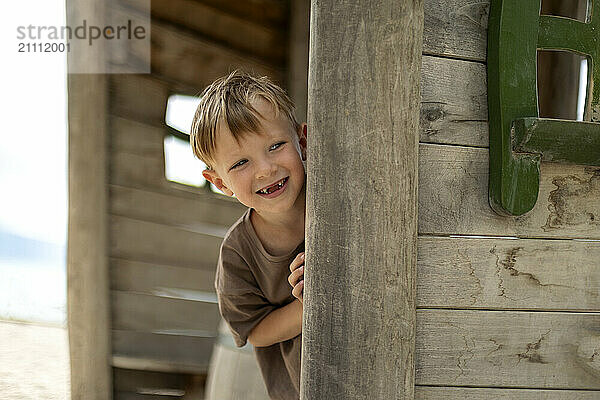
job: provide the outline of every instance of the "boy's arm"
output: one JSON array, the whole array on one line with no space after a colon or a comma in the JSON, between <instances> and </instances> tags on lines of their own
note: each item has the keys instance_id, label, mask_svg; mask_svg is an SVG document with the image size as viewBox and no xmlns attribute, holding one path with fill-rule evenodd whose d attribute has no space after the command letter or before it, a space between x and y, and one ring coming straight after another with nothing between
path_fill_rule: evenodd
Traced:
<instances>
[{"instance_id":1,"label":"boy's arm","mask_svg":"<svg viewBox=\"0 0 600 400\"><path fill-rule=\"evenodd\" d=\"M294 301L282 307L276 309L271 312L258 323L248 336L248 341L256 347L264 347L296 337L302 332L302 313L303 307L301 302L297 298Z\"/></svg>"}]
</instances>

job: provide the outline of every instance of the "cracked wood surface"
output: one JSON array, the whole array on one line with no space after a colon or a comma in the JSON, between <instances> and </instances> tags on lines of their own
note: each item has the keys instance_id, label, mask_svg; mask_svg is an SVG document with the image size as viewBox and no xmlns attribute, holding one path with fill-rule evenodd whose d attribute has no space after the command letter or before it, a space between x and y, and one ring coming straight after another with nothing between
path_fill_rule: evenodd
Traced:
<instances>
[{"instance_id":1,"label":"cracked wood surface","mask_svg":"<svg viewBox=\"0 0 600 400\"><path fill-rule=\"evenodd\" d=\"M465 148L426 144L421 144L419 155L419 235L477 235L512 236L538 238L579 238L600 239L600 168L548 163L541 163L540 188L537 202L532 211L520 217L506 217L495 214L488 204L488 149Z\"/></svg>"},{"instance_id":2,"label":"cracked wood surface","mask_svg":"<svg viewBox=\"0 0 600 400\"><path fill-rule=\"evenodd\" d=\"M547 310L600 311L600 242L588 242L565 240L533 240L479 239L419 237L418 252L417 307L509 309L530 310Z\"/></svg>"},{"instance_id":3,"label":"cracked wood surface","mask_svg":"<svg viewBox=\"0 0 600 400\"><path fill-rule=\"evenodd\" d=\"M449 310L417 310L416 372L416 385L442 385L526 388L600 389L600 313L571 313Z\"/></svg>"},{"instance_id":4,"label":"cracked wood surface","mask_svg":"<svg viewBox=\"0 0 600 400\"><path fill-rule=\"evenodd\" d=\"M423 48L424 54L433 54L479 61L486 61L487 31L489 8L489 0L425 0L425 10Z\"/></svg>"},{"instance_id":5,"label":"cracked wood surface","mask_svg":"<svg viewBox=\"0 0 600 400\"><path fill-rule=\"evenodd\" d=\"M415 282L417 227L417 174L420 70L421 64L423 1L398 2L386 0L371 4L356 2L312 1L311 16L308 119L309 127L306 210L306 266L302 342L301 399L414 399Z\"/></svg>"}]
</instances>

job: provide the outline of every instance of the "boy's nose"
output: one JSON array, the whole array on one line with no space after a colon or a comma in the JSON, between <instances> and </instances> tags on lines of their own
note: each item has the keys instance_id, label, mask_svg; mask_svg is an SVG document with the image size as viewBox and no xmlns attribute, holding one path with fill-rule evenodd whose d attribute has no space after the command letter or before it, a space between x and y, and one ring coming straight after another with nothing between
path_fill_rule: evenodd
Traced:
<instances>
[{"instance_id":1,"label":"boy's nose","mask_svg":"<svg viewBox=\"0 0 600 400\"><path fill-rule=\"evenodd\" d=\"M264 161L260 163L259 162L256 173L256 178L263 178L268 177L274 174L276 170L276 168L275 164L268 161Z\"/></svg>"}]
</instances>

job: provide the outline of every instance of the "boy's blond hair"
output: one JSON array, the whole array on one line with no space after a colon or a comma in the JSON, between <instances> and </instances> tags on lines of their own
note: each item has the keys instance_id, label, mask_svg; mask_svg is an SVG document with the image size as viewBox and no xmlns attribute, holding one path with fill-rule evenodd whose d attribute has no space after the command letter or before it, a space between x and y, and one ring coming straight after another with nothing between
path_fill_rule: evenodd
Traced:
<instances>
[{"instance_id":1,"label":"boy's blond hair","mask_svg":"<svg viewBox=\"0 0 600 400\"><path fill-rule=\"evenodd\" d=\"M190 143L196 157L205 163L208 169L214 168L214 158L217 130L222 123L227 127L237 141L247 132L257 133L260 127L260 123L257 117L261 114L249 103L258 96L272 104L276 115L283 113L290 123L292 128L296 130L300 127L294 115L294 107L293 103L283 90L272 82L266 77L254 77L247 73L236 70L224 77L219 78L206 88L201 95L201 99L193 119L190 132Z\"/></svg>"}]
</instances>

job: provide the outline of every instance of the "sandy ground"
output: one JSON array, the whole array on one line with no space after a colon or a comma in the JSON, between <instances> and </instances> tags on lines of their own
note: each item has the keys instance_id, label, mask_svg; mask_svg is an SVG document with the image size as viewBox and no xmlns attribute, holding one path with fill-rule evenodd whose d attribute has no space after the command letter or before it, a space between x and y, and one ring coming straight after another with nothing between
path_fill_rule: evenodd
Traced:
<instances>
[{"instance_id":1,"label":"sandy ground","mask_svg":"<svg viewBox=\"0 0 600 400\"><path fill-rule=\"evenodd\" d=\"M5 400L35 399L60 400L70 400L69 383L70 373L69 369L68 336L65 328L44 326L27 323L19 323L0 320L0 399Z\"/></svg>"}]
</instances>

